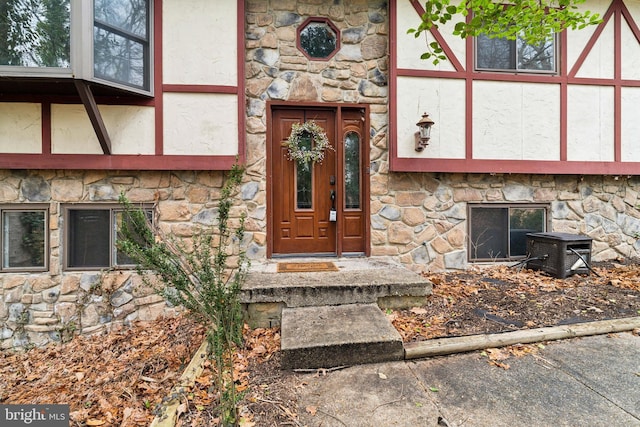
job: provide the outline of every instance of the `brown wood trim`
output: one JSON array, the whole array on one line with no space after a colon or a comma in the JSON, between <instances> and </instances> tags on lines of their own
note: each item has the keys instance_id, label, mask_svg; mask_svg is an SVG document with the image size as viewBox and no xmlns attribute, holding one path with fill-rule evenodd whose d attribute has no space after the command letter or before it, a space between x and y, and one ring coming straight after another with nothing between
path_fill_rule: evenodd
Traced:
<instances>
[{"instance_id":1,"label":"brown wood trim","mask_svg":"<svg viewBox=\"0 0 640 427\"><path fill-rule=\"evenodd\" d=\"M340 175L344 169L344 145L342 128L343 130L343 119L342 108L337 108L335 114L334 127L336 160L336 168L335 172ZM343 189L344 188L335 188L337 195L336 201L335 201L338 213L336 227L336 254L338 257L342 256L343 250L343 230L341 226L337 226L337 224L341 224L344 220L344 211L343 207L345 195ZM339 149L338 146L342 146Z\"/></svg>"},{"instance_id":2,"label":"brown wood trim","mask_svg":"<svg viewBox=\"0 0 640 427\"><path fill-rule=\"evenodd\" d=\"M389 89L389 95L388 106L389 110L388 131L389 168L395 171L395 164L397 157L397 119L397 104L396 100L397 96L397 82L398 78L397 55L397 1L391 1L389 4L389 79L388 83ZM369 243L366 248L370 248Z\"/></svg>"},{"instance_id":3,"label":"brown wood trim","mask_svg":"<svg viewBox=\"0 0 640 427\"><path fill-rule=\"evenodd\" d=\"M163 84L162 89L164 93L188 93L229 94L239 94L238 86L210 85L182 84Z\"/></svg>"},{"instance_id":4,"label":"brown wood trim","mask_svg":"<svg viewBox=\"0 0 640 427\"><path fill-rule=\"evenodd\" d=\"M154 46L153 50L154 54L154 78L155 116L155 123L154 127L155 135L155 155L159 156L163 155L164 129L163 120L164 114L163 91L163 70L162 66L163 62L162 45L163 41L162 0L154 0Z\"/></svg>"},{"instance_id":5,"label":"brown wood trim","mask_svg":"<svg viewBox=\"0 0 640 427\"><path fill-rule=\"evenodd\" d=\"M42 154L51 154L52 150L52 146L51 131L52 127L51 118L51 103L41 103L41 118L42 124L41 128L42 148Z\"/></svg>"},{"instance_id":6,"label":"brown wood trim","mask_svg":"<svg viewBox=\"0 0 640 427\"><path fill-rule=\"evenodd\" d=\"M371 176L370 156L371 144L371 139L369 129L371 128L370 117L370 105L367 104L362 106L364 110L365 119L364 128L366 135L366 142L364 145L364 152L363 156L366 161L363 161L363 203L365 223L365 256L371 256L371 200L370 196Z\"/></svg>"},{"instance_id":7,"label":"brown wood trim","mask_svg":"<svg viewBox=\"0 0 640 427\"><path fill-rule=\"evenodd\" d=\"M244 59L245 49L245 33L244 29L245 15L245 4L244 0L237 0L237 87L236 87L238 99L238 157L237 161L241 164L246 163L246 121L245 112L246 104L245 81L245 63Z\"/></svg>"},{"instance_id":8,"label":"brown wood trim","mask_svg":"<svg viewBox=\"0 0 640 427\"><path fill-rule=\"evenodd\" d=\"M562 77L560 85L560 134L559 161L567 161L568 157L568 93L567 74L568 70L567 66L568 58L568 40L567 33L563 32L560 36L560 59L559 70Z\"/></svg>"},{"instance_id":9,"label":"brown wood trim","mask_svg":"<svg viewBox=\"0 0 640 427\"><path fill-rule=\"evenodd\" d=\"M101 169L108 170L229 170L236 161L236 156L216 156L144 155L97 155L75 154L1 154L0 159L0 169L23 169L42 170L51 169L92 170Z\"/></svg>"},{"instance_id":10,"label":"brown wood trim","mask_svg":"<svg viewBox=\"0 0 640 427\"><path fill-rule=\"evenodd\" d=\"M109 135L94 97L91 91L90 85L86 82L82 80L74 79L74 83L84 106L104 154L108 155L111 154L111 143Z\"/></svg>"},{"instance_id":11,"label":"brown wood trim","mask_svg":"<svg viewBox=\"0 0 640 427\"><path fill-rule=\"evenodd\" d=\"M464 119L466 124L465 129L465 158L469 159L473 158L473 107L473 74L469 74L474 70L475 54L469 54L474 51L474 41L470 38L465 39L466 55L466 61L467 73L465 77L465 115ZM467 22L469 22L472 16L467 16Z\"/></svg>"},{"instance_id":12,"label":"brown wood trim","mask_svg":"<svg viewBox=\"0 0 640 427\"><path fill-rule=\"evenodd\" d=\"M614 81L618 83L614 87L614 162L621 162L622 158L622 89L619 83L622 76L622 43L621 39L622 35L622 18L621 7L616 7L614 14Z\"/></svg>"},{"instance_id":13,"label":"brown wood trim","mask_svg":"<svg viewBox=\"0 0 640 427\"><path fill-rule=\"evenodd\" d=\"M266 150L265 156L266 162L266 190L267 195L266 200L267 222L266 224L267 232L266 255L268 259L273 257L274 228L273 211L274 207L272 191L273 181L273 170L272 147L273 141L272 134L273 118L271 101L267 101L266 110L266 121L267 125L266 142L265 146Z\"/></svg>"},{"instance_id":14,"label":"brown wood trim","mask_svg":"<svg viewBox=\"0 0 640 427\"><path fill-rule=\"evenodd\" d=\"M599 162L577 161L553 161L531 160L491 160L469 159L452 159L398 158L394 161L395 171L420 172L472 173L507 173L571 175L637 175L640 168L640 162Z\"/></svg>"}]
</instances>

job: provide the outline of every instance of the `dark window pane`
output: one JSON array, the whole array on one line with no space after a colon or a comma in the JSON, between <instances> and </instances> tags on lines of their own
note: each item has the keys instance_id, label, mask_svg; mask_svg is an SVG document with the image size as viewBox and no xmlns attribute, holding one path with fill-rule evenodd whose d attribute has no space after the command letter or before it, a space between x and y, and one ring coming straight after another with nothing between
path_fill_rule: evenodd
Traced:
<instances>
[{"instance_id":1,"label":"dark window pane","mask_svg":"<svg viewBox=\"0 0 640 427\"><path fill-rule=\"evenodd\" d=\"M312 180L313 162L309 162L304 163L296 162L295 166L296 168L296 207L299 209L312 209ZM302 135L300 146L302 149L311 150L312 146L312 140L311 135Z\"/></svg>"},{"instance_id":2,"label":"dark window pane","mask_svg":"<svg viewBox=\"0 0 640 427\"><path fill-rule=\"evenodd\" d=\"M120 231L122 230L123 223L125 216L122 211L115 212L114 233L114 241L115 246L114 250L115 254L114 265L124 266L129 265L134 265L136 264L128 255L121 251L117 248L117 244L118 240L123 238ZM150 224L152 220L152 210L145 210L145 213ZM129 221L128 223L130 224L133 222Z\"/></svg>"},{"instance_id":3,"label":"dark window pane","mask_svg":"<svg viewBox=\"0 0 640 427\"><path fill-rule=\"evenodd\" d=\"M68 245L69 267L109 267L110 259L110 212L107 208L102 210L70 210L68 217L68 231L69 237Z\"/></svg>"},{"instance_id":4,"label":"dark window pane","mask_svg":"<svg viewBox=\"0 0 640 427\"><path fill-rule=\"evenodd\" d=\"M148 21L147 0L95 0L94 9L94 18L112 27L134 34L143 38L147 38L147 23Z\"/></svg>"},{"instance_id":5,"label":"dark window pane","mask_svg":"<svg viewBox=\"0 0 640 427\"><path fill-rule=\"evenodd\" d=\"M149 85L146 83L145 56L145 46L142 44L129 39L96 27L94 33L95 42L94 47L94 70L95 76L107 80L141 88L145 88Z\"/></svg>"},{"instance_id":6,"label":"dark window pane","mask_svg":"<svg viewBox=\"0 0 640 427\"><path fill-rule=\"evenodd\" d=\"M538 45L532 45L528 44L520 37L516 40L508 40L505 38L491 38L485 35L479 35L476 40L476 68L481 69L506 70L555 71L555 37L551 37L545 42Z\"/></svg>"},{"instance_id":7,"label":"dark window pane","mask_svg":"<svg viewBox=\"0 0 640 427\"><path fill-rule=\"evenodd\" d=\"M526 233L545 232L545 210L542 208L511 208L510 215L510 256L526 256Z\"/></svg>"},{"instance_id":8,"label":"dark window pane","mask_svg":"<svg viewBox=\"0 0 640 427\"><path fill-rule=\"evenodd\" d=\"M553 37L540 45L532 45L528 44L523 40L519 38L517 42L518 69L527 70L555 71L555 45Z\"/></svg>"},{"instance_id":9,"label":"dark window pane","mask_svg":"<svg viewBox=\"0 0 640 427\"><path fill-rule=\"evenodd\" d=\"M2 216L3 244L2 268L41 268L45 267L45 218L46 212L42 211L12 211L4 212Z\"/></svg>"},{"instance_id":10,"label":"dark window pane","mask_svg":"<svg viewBox=\"0 0 640 427\"><path fill-rule=\"evenodd\" d=\"M479 35L476 40L477 58L477 68L484 69L515 69L515 51L513 42L504 38L490 38L485 35Z\"/></svg>"},{"instance_id":11,"label":"dark window pane","mask_svg":"<svg viewBox=\"0 0 640 427\"><path fill-rule=\"evenodd\" d=\"M96 0L94 6L95 19L94 24L94 73L96 77L130 86L146 89L150 87L149 4L148 0Z\"/></svg>"},{"instance_id":12,"label":"dark window pane","mask_svg":"<svg viewBox=\"0 0 640 427\"><path fill-rule=\"evenodd\" d=\"M337 35L327 23L317 22L310 22L300 33L300 44L303 50L312 58L325 58L331 55L335 50L337 46Z\"/></svg>"},{"instance_id":13,"label":"dark window pane","mask_svg":"<svg viewBox=\"0 0 640 427\"><path fill-rule=\"evenodd\" d=\"M345 167L345 207L348 209L355 209L360 208L360 142L359 135L353 131L346 134L344 146L345 154Z\"/></svg>"},{"instance_id":14,"label":"dark window pane","mask_svg":"<svg viewBox=\"0 0 640 427\"><path fill-rule=\"evenodd\" d=\"M471 226L469 248L471 259L483 259L487 260L502 259L508 257L509 217L508 208L487 208L475 207L471 209Z\"/></svg>"},{"instance_id":15,"label":"dark window pane","mask_svg":"<svg viewBox=\"0 0 640 427\"><path fill-rule=\"evenodd\" d=\"M51 67L68 68L70 64L70 0L34 0L28 1L6 0L0 0L0 65L32 67Z\"/></svg>"}]
</instances>

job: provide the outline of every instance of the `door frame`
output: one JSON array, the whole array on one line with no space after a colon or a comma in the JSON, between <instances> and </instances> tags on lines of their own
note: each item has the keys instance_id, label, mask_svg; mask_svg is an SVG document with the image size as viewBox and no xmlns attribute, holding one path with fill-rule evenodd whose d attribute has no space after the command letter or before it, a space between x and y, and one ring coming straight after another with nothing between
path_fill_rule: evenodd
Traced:
<instances>
[{"instance_id":1,"label":"door frame","mask_svg":"<svg viewBox=\"0 0 640 427\"><path fill-rule=\"evenodd\" d=\"M273 200L273 193L272 189L274 184L272 157L273 148L272 131L273 110L280 109L301 109L310 108L331 110L335 112L335 130L336 138L341 137L340 126L342 122L342 109L362 109L364 118L363 147L361 163L362 171L362 197L364 220L364 256L369 257L371 253L370 208L370 114L369 104L326 103L322 102L315 102L303 103L283 101L267 101L266 110L267 120L266 143L265 149L266 153L266 194L267 238L266 245L267 258L289 255L285 254L273 254L274 235ZM336 252L335 256L340 257L344 255L343 250L342 234L341 227L336 227ZM336 168L344 168L344 159L338 155ZM342 204L344 195L342 188L338 192L338 201ZM342 209L339 209L337 219L338 223L343 220ZM308 256L314 256L314 253L309 253Z\"/></svg>"}]
</instances>

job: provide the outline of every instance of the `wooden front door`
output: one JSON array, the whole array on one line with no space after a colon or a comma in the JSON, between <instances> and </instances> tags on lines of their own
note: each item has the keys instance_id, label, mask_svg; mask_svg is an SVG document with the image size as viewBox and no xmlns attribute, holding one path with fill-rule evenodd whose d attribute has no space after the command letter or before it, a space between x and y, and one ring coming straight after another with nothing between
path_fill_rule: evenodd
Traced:
<instances>
[{"instance_id":1,"label":"wooden front door","mask_svg":"<svg viewBox=\"0 0 640 427\"><path fill-rule=\"evenodd\" d=\"M270 168L270 200L272 220L272 254L307 254L340 255L344 253L366 253L366 217L368 194L367 189L368 177L364 173L363 164L368 155L368 140L365 133L364 112L362 108L339 108L329 109L313 108L297 109L281 107L273 110L271 127ZM288 158L287 149L282 144L290 136L293 123L302 123L314 120L325 132L333 148L325 151L325 159L321 162L299 163ZM305 143L310 145L315 143L309 139Z\"/></svg>"}]
</instances>

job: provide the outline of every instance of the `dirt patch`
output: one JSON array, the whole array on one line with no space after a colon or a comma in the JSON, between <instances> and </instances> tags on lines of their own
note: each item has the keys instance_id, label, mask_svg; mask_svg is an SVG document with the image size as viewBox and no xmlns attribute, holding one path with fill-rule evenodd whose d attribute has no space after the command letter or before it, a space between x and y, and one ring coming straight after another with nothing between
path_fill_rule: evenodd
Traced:
<instances>
[{"instance_id":1,"label":"dirt patch","mask_svg":"<svg viewBox=\"0 0 640 427\"><path fill-rule=\"evenodd\" d=\"M504 332L521 329L561 325L599 320L640 316L640 265L633 263L610 263L593 266L594 273L587 275L574 275L564 279L556 279L540 271L524 270L506 266L478 267L462 272L450 272L425 275L434 283L433 294L425 306L389 313L390 318L406 342L442 337Z\"/></svg>"}]
</instances>

